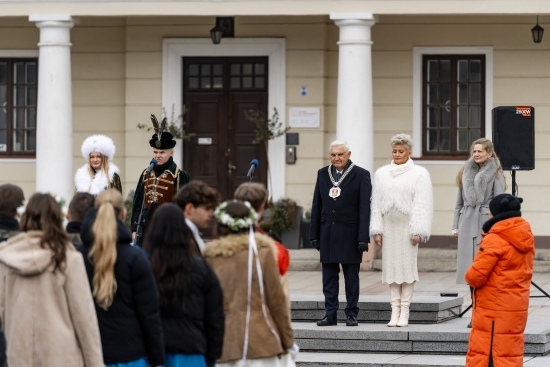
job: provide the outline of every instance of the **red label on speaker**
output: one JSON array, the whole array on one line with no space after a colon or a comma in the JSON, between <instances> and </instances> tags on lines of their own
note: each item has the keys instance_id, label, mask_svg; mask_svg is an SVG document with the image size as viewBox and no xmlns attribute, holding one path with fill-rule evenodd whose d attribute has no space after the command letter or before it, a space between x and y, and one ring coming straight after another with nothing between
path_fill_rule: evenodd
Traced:
<instances>
[{"instance_id":1,"label":"red label on speaker","mask_svg":"<svg viewBox=\"0 0 550 367\"><path fill-rule=\"evenodd\" d=\"M525 117L530 117L531 115L531 107L515 107L516 109L516 115L520 115L520 114Z\"/></svg>"}]
</instances>

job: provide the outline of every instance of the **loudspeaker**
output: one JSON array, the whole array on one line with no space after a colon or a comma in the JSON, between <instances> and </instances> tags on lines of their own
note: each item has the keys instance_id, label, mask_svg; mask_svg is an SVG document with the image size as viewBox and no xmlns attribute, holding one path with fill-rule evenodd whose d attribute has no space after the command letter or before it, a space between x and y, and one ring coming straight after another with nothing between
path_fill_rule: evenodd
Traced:
<instances>
[{"instance_id":1,"label":"loudspeaker","mask_svg":"<svg viewBox=\"0 0 550 367\"><path fill-rule=\"evenodd\" d=\"M493 145L504 170L533 170L535 167L535 135L534 126L535 108L530 106L501 106L493 108L492 113Z\"/></svg>"}]
</instances>

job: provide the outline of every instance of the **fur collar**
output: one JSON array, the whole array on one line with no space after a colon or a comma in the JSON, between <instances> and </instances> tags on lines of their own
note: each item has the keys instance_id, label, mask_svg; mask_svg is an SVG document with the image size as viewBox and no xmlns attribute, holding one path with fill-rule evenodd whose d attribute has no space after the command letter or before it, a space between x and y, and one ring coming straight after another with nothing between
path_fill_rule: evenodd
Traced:
<instances>
[{"instance_id":1,"label":"fur collar","mask_svg":"<svg viewBox=\"0 0 550 367\"><path fill-rule=\"evenodd\" d=\"M207 244L203 254L206 257L230 257L239 252L248 251L249 246L248 233L244 234L230 235L222 237ZM255 233L255 237L258 249L265 248L271 249L276 255L276 249L274 241L266 235L258 233Z\"/></svg>"},{"instance_id":2,"label":"fur collar","mask_svg":"<svg viewBox=\"0 0 550 367\"><path fill-rule=\"evenodd\" d=\"M93 178L91 178L88 172L88 168L89 164L84 165L78 169L75 175L75 186L77 192L87 192L95 196L96 196L102 191L106 189L113 180L114 174L119 172L119 168L113 163L109 161L109 168L108 177L101 170L96 172Z\"/></svg>"},{"instance_id":3,"label":"fur collar","mask_svg":"<svg viewBox=\"0 0 550 367\"><path fill-rule=\"evenodd\" d=\"M472 157L465 163L462 180L463 188L463 194L466 202L473 206L482 205L485 201L485 194L487 187L491 181L496 175L498 168L494 158L490 157L480 168L474 161Z\"/></svg>"}]
</instances>

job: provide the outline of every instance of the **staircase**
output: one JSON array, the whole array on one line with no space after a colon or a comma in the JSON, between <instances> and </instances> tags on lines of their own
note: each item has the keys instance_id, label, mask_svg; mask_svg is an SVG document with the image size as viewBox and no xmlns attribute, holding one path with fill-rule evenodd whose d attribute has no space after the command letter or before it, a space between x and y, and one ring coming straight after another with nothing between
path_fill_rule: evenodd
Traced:
<instances>
[{"instance_id":1,"label":"staircase","mask_svg":"<svg viewBox=\"0 0 550 367\"><path fill-rule=\"evenodd\" d=\"M456 317L462 311L463 297L437 297L423 296L415 297L411 306L409 328L391 328L386 326L390 316L389 296L359 296L359 327L345 327L345 316L341 311L338 315L338 326L319 327L314 323L324 315L324 303L323 296L293 295L291 301L293 327L297 344L301 350L296 366L373 367L395 367L400 366L415 367L464 366L470 330L466 326L470 319ZM530 316L525 334L525 360L544 358L543 364L533 364L532 366L550 366L550 357L539 357L550 353L550 319L544 316ZM340 298L340 310L345 307L345 299Z\"/></svg>"}]
</instances>

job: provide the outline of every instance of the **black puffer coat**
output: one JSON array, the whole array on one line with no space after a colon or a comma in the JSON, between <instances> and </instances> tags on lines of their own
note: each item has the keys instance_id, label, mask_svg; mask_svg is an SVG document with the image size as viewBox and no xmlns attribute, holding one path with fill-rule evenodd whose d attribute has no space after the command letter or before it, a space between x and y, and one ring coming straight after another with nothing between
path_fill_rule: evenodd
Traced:
<instances>
[{"instance_id":1,"label":"black puffer coat","mask_svg":"<svg viewBox=\"0 0 550 367\"><path fill-rule=\"evenodd\" d=\"M131 245L131 234L123 222L117 219L117 258L114 271L117 284L117 288L114 300L107 312L95 304L97 314L105 363L110 364L127 362L146 357L151 365L162 365L164 361L163 335L160 316L158 291L151 267L146 255L142 250ZM86 268L91 287L94 271L94 267L88 258L88 254L93 244L93 238L92 227L98 211L92 208L87 214L82 224L81 234L83 245L77 248L84 256Z\"/></svg>"}]
</instances>

